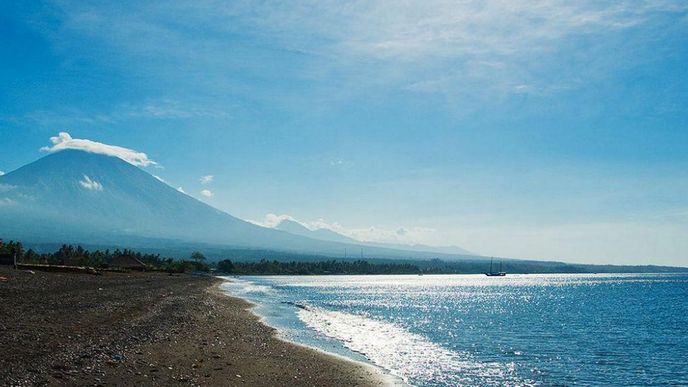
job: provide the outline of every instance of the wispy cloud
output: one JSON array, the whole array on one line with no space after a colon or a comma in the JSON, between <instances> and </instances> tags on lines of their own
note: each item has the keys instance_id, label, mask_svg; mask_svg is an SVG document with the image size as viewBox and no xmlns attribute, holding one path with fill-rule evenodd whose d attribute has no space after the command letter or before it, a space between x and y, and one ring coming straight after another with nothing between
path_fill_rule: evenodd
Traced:
<instances>
[{"instance_id":1,"label":"wispy cloud","mask_svg":"<svg viewBox=\"0 0 688 387\"><path fill-rule=\"evenodd\" d=\"M0 192L7 192L11 190L13 190L17 187L15 185L5 184L0 184Z\"/></svg>"},{"instance_id":2,"label":"wispy cloud","mask_svg":"<svg viewBox=\"0 0 688 387\"><path fill-rule=\"evenodd\" d=\"M559 0L540 1L536 4L503 1L461 2L439 0L416 2L378 1L360 3L352 8L348 3L338 6L326 5L333 10L325 15L332 17L346 15L336 28L322 24L314 28L321 33L335 36L343 47L370 57L390 58L413 61L424 61L431 57L450 57L499 58L547 49L561 39L571 35L596 33L634 27L663 12L680 12L687 9L687 5L671 1L620 1L613 3L582 1L573 3Z\"/></svg>"},{"instance_id":3,"label":"wispy cloud","mask_svg":"<svg viewBox=\"0 0 688 387\"><path fill-rule=\"evenodd\" d=\"M97 181L92 179L88 176L87 175L83 175L83 180L80 180L79 183L82 187L89 190L98 191L103 191L103 187L102 184Z\"/></svg>"},{"instance_id":4,"label":"wispy cloud","mask_svg":"<svg viewBox=\"0 0 688 387\"><path fill-rule=\"evenodd\" d=\"M113 112L109 115L115 120L124 120L128 118L176 119L203 118L221 118L226 116L225 112L220 110L198 106L192 103L184 102L177 100L164 99L140 104L125 104L121 105Z\"/></svg>"},{"instance_id":5,"label":"wispy cloud","mask_svg":"<svg viewBox=\"0 0 688 387\"><path fill-rule=\"evenodd\" d=\"M63 107L50 110L35 110L20 116L0 116L0 119L15 122L25 122L36 125L49 126L86 125L92 126L116 124L133 120L171 120L175 121L200 118L223 118L228 115L223 110L200 106L195 103L170 99L162 99L158 100L148 100L136 103L132 102L119 104L109 110L86 111L81 109L70 107Z\"/></svg>"},{"instance_id":6,"label":"wispy cloud","mask_svg":"<svg viewBox=\"0 0 688 387\"><path fill-rule=\"evenodd\" d=\"M1 170L0 171L0 176L6 175L5 174L5 172Z\"/></svg>"},{"instance_id":7,"label":"wispy cloud","mask_svg":"<svg viewBox=\"0 0 688 387\"><path fill-rule=\"evenodd\" d=\"M207 185L213 182L214 180L214 175L204 175L206 176L202 176L199 180L201 184L206 185Z\"/></svg>"},{"instance_id":8,"label":"wispy cloud","mask_svg":"<svg viewBox=\"0 0 688 387\"><path fill-rule=\"evenodd\" d=\"M0 198L0 207L5 206L11 206L16 204L18 203L14 200L10 198Z\"/></svg>"},{"instance_id":9,"label":"wispy cloud","mask_svg":"<svg viewBox=\"0 0 688 387\"><path fill-rule=\"evenodd\" d=\"M280 67L292 76L310 80L336 76L352 88L386 84L409 90L443 93L460 90L467 95L486 90L504 93L548 93L575 87L602 66L605 71L622 65L618 57L601 64L596 54L608 44L604 38L619 32L642 27L667 17L682 18L688 9L688 3L668 0L621 0L614 2L543 0L536 3L496 0L479 2L438 0L418 1L301 1L288 3L247 1L224 3L205 1L172 1L164 7L138 2L126 8L95 7L77 3L60 3L63 26L61 33L83 35L137 58L163 58L170 66L187 69L182 78L194 82L203 82L205 88L236 86L227 76L227 68L243 68L232 53L238 50L246 57L267 55L269 49L298 54L304 61L302 67ZM268 50L252 53L235 44L237 36L261 42ZM174 109L144 109L143 114L186 115ZM569 46L575 39L582 39L583 45ZM156 69L155 76L164 76L167 72ZM203 33L197 33L196 25L203 25ZM661 35L662 28L647 32ZM597 37L592 45L586 38ZM175 71L176 82L183 81ZM556 72L556 76L544 76L549 72Z\"/></svg>"},{"instance_id":10,"label":"wispy cloud","mask_svg":"<svg viewBox=\"0 0 688 387\"><path fill-rule=\"evenodd\" d=\"M207 189L204 189L200 191L200 193L203 197L210 198L214 196L214 193L211 191Z\"/></svg>"},{"instance_id":11,"label":"wispy cloud","mask_svg":"<svg viewBox=\"0 0 688 387\"><path fill-rule=\"evenodd\" d=\"M149 158L146 153L135 151L134 150L118 146L106 144L86 139L73 139L70 134L66 132L60 132L57 136L49 138L53 146L46 146L41 148L41 151L49 152L51 153L69 149L79 150L87 152L117 157L131 164L138 166L148 166L152 165L156 166L159 164Z\"/></svg>"}]
</instances>

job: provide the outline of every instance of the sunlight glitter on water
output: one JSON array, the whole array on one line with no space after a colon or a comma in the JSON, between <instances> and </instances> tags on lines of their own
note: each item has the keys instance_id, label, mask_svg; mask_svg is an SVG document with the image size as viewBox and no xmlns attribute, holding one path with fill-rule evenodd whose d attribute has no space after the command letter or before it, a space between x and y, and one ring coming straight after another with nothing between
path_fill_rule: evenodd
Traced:
<instances>
[{"instance_id":1,"label":"sunlight glitter on water","mask_svg":"<svg viewBox=\"0 0 688 387\"><path fill-rule=\"evenodd\" d=\"M309 308L298 311L300 318L312 329L324 335L341 341L348 348L365 356L371 361L407 382L411 379L427 380L440 385L467 385L476 377L481 378L485 385L499 385L513 377L509 377L509 366L497 363L482 363L471 360L468 354L455 352L431 342L422 336L410 332L394 324L357 315L316 308ZM523 380L510 380L516 384L527 385L533 383Z\"/></svg>"},{"instance_id":2,"label":"sunlight glitter on water","mask_svg":"<svg viewBox=\"0 0 688 387\"><path fill-rule=\"evenodd\" d=\"M688 367L676 360L688 358L688 276L684 274L573 274L569 275L511 275L505 278L489 278L477 275L321 276L241 277L230 293L251 299L259 305L258 311L287 338L360 360L364 359L418 386L493 385L550 385L671 384L688 385Z\"/></svg>"}]
</instances>

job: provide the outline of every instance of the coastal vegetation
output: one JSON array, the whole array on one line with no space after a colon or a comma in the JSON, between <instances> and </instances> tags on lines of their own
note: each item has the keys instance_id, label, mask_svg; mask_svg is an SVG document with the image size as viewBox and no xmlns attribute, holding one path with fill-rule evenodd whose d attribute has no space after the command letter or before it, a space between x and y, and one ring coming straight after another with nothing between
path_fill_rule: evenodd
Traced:
<instances>
[{"instance_id":1,"label":"coastal vegetation","mask_svg":"<svg viewBox=\"0 0 688 387\"><path fill-rule=\"evenodd\" d=\"M0 241L0 255L16 255L18 262L23 263L93 267L97 269L116 269L119 262L140 262L140 267L146 270L175 273L190 272L214 272L235 275L331 275L354 274L478 274L489 270L489 259L479 258L450 261L439 259L422 260L380 259L335 259L325 256L300 255L292 253L282 253L264 250L230 250L223 252L210 250L208 256L200 251L189 250L185 253L176 252L169 255L190 257L185 259L175 258L157 253L135 251L127 248L101 249L87 249L78 245L63 244L52 251L44 248L41 253L33 249L25 249L21 242L6 242ZM687 272L688 268L649 265L636 266L576 264L559 262L505 259L500 261L504 271L511 273L642 273Z\"/></svg>"},{"instance_id":2,"label":"coastal vegetation","mask_svg":"<svg viewBox=\"0 0 688 387\"><path fill-rule=\"evenodd\" d=\"M199 252L194 252L189 260L184 260L162 257L158 254L143 253L134 251L130 249L121 249L89 250L77 245L64 244L55 251L48 253L39 253L31 249L25 249L21 242L10 241L6 242L0 241L0 254L16 255L18 262L22 263L56 265L83 266L101 269L115 268L114 262L122 261L124 259L142 263L146 269L155 271L174 272L210 271L210 267L204 263L205 257Z\"/></svg>"},{"instance_id":3,"label":"coastal vegetation","mask_svg":"<svg viewBox=\"0 0 688 387\"><path fill-rule=\"evenodd\" d=\"M409 263L372 263L364 260L346 261L329 260L319 261L293 261L287 262L263 259L251 262L234 262L227 259L216 262L207 263L206 257L200 252L196 251L192 252L189 260L163 257L158 254L143 253L127 249L86 250L82 247L65 244L55 251L50 253L38 253L32 249L24 249L22 243L11 241L6 243L0 240L0 254L17 255L17 262L39 264L84 266L102 269L114 268L113 262L119 261L123 258L134 260L144 264L147 270L179 273L184 272L205 272L216 271L227 274L258 275L276 275L339 274L414 274L422 272L417 266Z\"/></svg>"},{"instance_id":4,"label":"coastal vegetation","mask_svg":"<svg viewBox=\"0 0 688 387\"><path fill-rule=\"evenodd\" d=\"M230 260L222 260L217 263L217 267L218 271L229 274L254 275L315 275L338 274L417 274L422 272L417 266L409 263L372 263L364 260L344 261L333 260L321 261L294 261L286 262L261 260L257 262L233 262Z\"/></svg>"}]
</instances>

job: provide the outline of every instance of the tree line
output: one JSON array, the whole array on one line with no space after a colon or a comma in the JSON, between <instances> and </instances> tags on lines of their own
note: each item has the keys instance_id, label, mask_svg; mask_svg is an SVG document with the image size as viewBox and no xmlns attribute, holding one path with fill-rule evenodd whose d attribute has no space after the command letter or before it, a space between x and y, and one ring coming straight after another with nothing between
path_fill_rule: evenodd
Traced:
<instances>
[{"instance_id":1,"label":"tree line","mask_svg":"<svg viewBox=\"0 0 688 387\"><path fill-rule=\"evenodd\" d=\"M21 243L13 241L6 242L0 241L0 254L17 255L17 262L24 263L78 266L92 267L98 269L114 268L113 263L120 258L132 258L144 264L147 270L182 273L198 271L205 272L216 271L227 274L244 275L305 275L348 274L416 274L421 272L418 266L408 263L372 263L364 260L348 261L327 260L319 261L292 261L288 262L264 259L252 262L234 262L229 259L208 263L206 258L200 251L193 252L188 259L178 259L163 257L158 254L141 253L130 249L100 250L89 250L77 245L64 244L55 251L50 253L39 253L31 249L25 249Z\"/></svg>"},{"instance_id":2,"label":"tree line","mask_svg":"<svg viewBox=\"0 0 688 387\"><path fill-rule=\"evenodd\" d=\"M316 275L339 274L417 274L422 272L417 266L409 263L372 263L364 260L348 261L326 260L328 261L294 261L286 262L274 260L270 261L266 260L261 260L257 262L233 262L230 260L222 260L217 263L217 270L223 273L242 275Z\"/></svg>"},{"instance_id":3,"label":"tree line","mask_svg":"<svg viewBox=\"0 0 688 387\"><path fill-rule=\"evenodd\" d=\"M175 259L167 257L162 257L158 254L141 253L130 249L121 249L89 250L77 245L63 244L56 251L49 253L39 253L32 249L25 249L21 242L12 241L6 242L0 241L0 255L16 255L18 263L78 266L92 267L98 269L117 268L113 263L119 261L123 258L139 261L149 270L172 272L210 271L210 266L205 263L205 256L199 252L192 253L190 259Z\"/></svg>"},{"instance_id":4,"label":"tree line","mask_svg":"<svg viewBox=\"0 0 688 387\"><path fill-rule=\"evenodd\" d=\"M205 272L216 271L227 274L246 275L292 275L363 274L477 274L489 270L489 259L452 261L446 261L438 259L405 261L332 260L325 257L312 258L304 257L300 259L292 254L279 255L275 252L264 253L251 251L248 259L243 259L232 256L233 260L225 259L218 262L209 262L201 252L192 252L187 259L179 259L164 257L159 254L142 253L129 249L88 250L78 245L63 244L55 252L43 253L30 249L25 249L21 243L14 241L4 242L0 238L0 256L16 256L19 263L29 263L93 267L97 269L114 268L113 263L125 258L132 258L142 262L147 270L170 272ZM688 268L682 267L644 266L625 266L573 264L559 262L503 260L503 270L509 273L608 273L631 272L637 273L678 272L687 272ZM259 259L260 255L271 259Z\"/></svg>"}]
</instances>

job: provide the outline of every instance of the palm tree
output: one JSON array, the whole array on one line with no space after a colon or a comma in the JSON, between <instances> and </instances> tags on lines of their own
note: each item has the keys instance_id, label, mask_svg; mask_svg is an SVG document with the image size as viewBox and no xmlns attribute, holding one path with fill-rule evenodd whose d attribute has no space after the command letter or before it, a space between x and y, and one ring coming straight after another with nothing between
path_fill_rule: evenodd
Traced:
<instances>
[{"instance_id":1,"label":"palm tree","mask_svg":"<svg viewBox=\"0 0 688 387\"><path fill-rule=\"evenodd\" d=\"M191 254L191 259L195 261L196 263L200 263L206 260L206 257L200 252L196 251Z\"/></svg>"}]
</instances>

